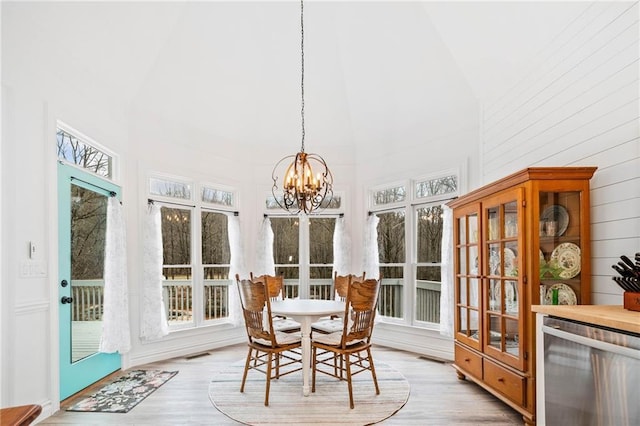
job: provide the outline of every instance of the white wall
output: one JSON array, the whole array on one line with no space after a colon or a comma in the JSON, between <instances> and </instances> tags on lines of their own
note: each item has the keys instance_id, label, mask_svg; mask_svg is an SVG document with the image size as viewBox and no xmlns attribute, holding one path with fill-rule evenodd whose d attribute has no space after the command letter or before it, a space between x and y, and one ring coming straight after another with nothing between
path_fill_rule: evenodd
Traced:
<instances>
[{"instance_id":1,"label":"white wall","mask_svg":"<svg viewBox=\"0 0 640 426\"><path fill-rule=\"evenodd\" d=\"M610 267L624 254L631 256L640 250L640 168L639 85L638 2L594 2L539 54L526 76L510 90L484 106L481 137L482 179L478 184L485 184L528 166L564 166L591 165L599 167L591 181L592 304L622 304L622 291L610 278L617 273Z\"/></svg>"}]
</instances>

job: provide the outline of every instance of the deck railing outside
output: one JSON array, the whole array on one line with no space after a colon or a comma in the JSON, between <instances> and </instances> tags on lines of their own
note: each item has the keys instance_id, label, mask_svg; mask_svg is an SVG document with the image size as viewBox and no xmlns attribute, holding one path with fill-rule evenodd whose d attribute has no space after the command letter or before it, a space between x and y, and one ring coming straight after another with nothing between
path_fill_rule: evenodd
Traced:
<instances>
[{"instance_id":1,"label":"deck railing outside","mask_svg":"<svg viewBox=\"0 0 640 426\"><path fill-rule=\"evenodd\" d=\"M74 280L72 287L72 321L97 321L102 319L102 309L104 284L103 280ZM178 324L193 321L192 311L193 289L190 281L169 280L163 282L163 297L168 320L170 324ZM224 318L228 316L228 309L229 291L235 291L235 287L231 280L206 280L203 291L204 309L204 320ZM440 307L440 283L432 281L418 281L416 291L416 320L435 323L439 323ZM379 300L379 311L382 316L401 317L403 287L402 280L397 279L383 280ZM310 298L315 299L332 299L332 281L328 279L313 280L310 289ZM285 280L285 295L289 298L298 297L298 280Z\"/></svg>"},{"instance_id":2,"label":"deck railing outside","mask_svg":"<svg viewBox=\"0 0 640 426\"><path fill-rule=\"evenodd\" d=\"M71 304L71 315L72 321L98 321L102 320L104 295L104 280L99 279L95 280L73 280L71 287L71 296L73 300Z\"/></svg>"}]
</instances>

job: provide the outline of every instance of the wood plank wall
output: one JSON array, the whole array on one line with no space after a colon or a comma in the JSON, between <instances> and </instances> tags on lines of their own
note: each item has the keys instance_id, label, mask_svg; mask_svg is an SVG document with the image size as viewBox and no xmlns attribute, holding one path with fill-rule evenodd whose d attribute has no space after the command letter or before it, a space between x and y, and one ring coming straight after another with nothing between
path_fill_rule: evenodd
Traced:
<instances>
[{"instance_id":1,"label":"wood plank wall","mask_svg":"<svg viewBox=\"0 0 640 426\"><path fill-rule=\"evenodd\" d=\"M592 260L592 304L622 304L622 292L610 277L616 274L611 267L622 254L631 255L640 251L640 211L639 46L639 2L585 2L585 7L534 59L520 81L493 101L483 104L480 136L481 142L481 176L484 184L528 166L555 166L594 165L599 167L591 182Z\"/></svg>"}]
</instances>

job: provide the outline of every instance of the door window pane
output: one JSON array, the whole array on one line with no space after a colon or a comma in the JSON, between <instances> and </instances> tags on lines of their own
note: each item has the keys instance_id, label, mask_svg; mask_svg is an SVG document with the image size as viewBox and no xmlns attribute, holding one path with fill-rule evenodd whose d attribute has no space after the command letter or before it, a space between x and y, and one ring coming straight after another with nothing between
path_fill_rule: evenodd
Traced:
<instances>
[{"instance_id":1,"label":"door window pane","mask_svg":"<svg viewBox=\"0 0 640 426\"><path fill-rule=\"evenodd\" d=\"M71 184L71 296L73 300L71 304L71 341L72 345L71 356L72 363L91 355L98 351L102 327L104 283L104 265L107 209L107 197L88 189Z\"/></svg>"}]
</instances>

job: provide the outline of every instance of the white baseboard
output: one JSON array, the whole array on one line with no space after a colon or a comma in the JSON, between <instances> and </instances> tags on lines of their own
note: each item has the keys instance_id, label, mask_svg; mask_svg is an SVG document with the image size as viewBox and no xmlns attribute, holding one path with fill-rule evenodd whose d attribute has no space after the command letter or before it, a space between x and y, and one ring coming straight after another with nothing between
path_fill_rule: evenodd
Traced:
<instances>
[{"instance_id":1,"label":"white baseboard","mask_svg":"<svg viewBox=\"0 0 640 426\"><path fill-rule=\"evenodd\" d=\"M380 323L375 325L373 340L374 344L415 353L440 360L453 361L454 357L454 346L453 339L440 335L438 331L385 323Z\"/></svg>"}]
</instances>

